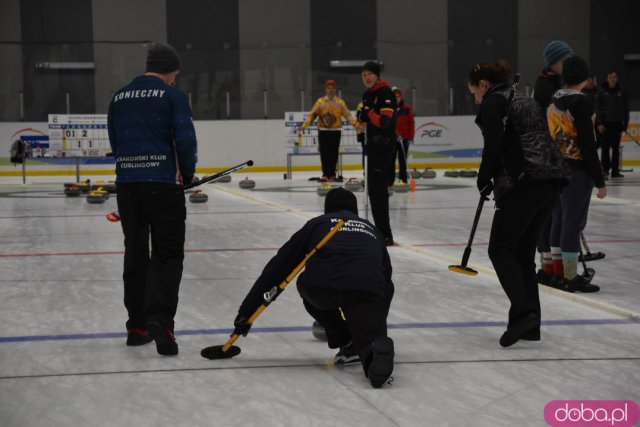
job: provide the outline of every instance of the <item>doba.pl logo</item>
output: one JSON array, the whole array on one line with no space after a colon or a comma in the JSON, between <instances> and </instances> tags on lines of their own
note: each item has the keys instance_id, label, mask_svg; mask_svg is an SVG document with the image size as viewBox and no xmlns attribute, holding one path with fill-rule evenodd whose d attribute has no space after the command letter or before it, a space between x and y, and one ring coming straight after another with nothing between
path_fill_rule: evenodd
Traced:
<instances>
[{"instance_id":1,"label":"doba.pl logo","mask_svg":"<svg viewBox=\"0 0 640 427\"><path fill-rule=\"evenodd\" d=\"M636 402L629 400L553 400L546 405L544 411L545 422L553 427L634 427L640 418L640 408Z\"/></svg>"}]
</instances>

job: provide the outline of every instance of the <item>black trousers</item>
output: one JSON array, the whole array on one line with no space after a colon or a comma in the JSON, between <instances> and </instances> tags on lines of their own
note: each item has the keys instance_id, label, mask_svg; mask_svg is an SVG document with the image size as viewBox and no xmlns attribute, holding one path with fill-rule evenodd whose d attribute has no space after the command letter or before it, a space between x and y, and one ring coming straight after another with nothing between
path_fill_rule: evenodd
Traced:
<instances>
[{"instance_id":1,"label":"black trousers","mask_svg":"<svg viewBox=\"0 0 640 427\"><path fill-rule=\"evenodd\" d=\"M151 183L117 184L117 200L124 237L125 252L124 259L124 303L128 313L127 327L142 327L146 321L154 320L166 325L173 330L178 301L178 294L183 268L186 212L184 192L182 188L176 185Z\"/></svg>"},{"instance_id":2,"label":"black trousers","mask_svg":"<svg viewBox=\"0 0 640 427\"><path fill-rule=\"evenodd\" d=\"M334 131L319 130L318 133L319 147L322 171L323 176L329 178L336 178L336 169L338 158L340 141L341 139L341 131L338 130Z\"/></svg>"},{"instance_id":3,"label":"black trousers","mask_svg":"<svg viewBox=\"0 0 640 427\"><path fill-rule=\"evenodd\" d=\"M390 170L389 163L394 160L395 150L395 146L392 141L388 141L388 144L378 145L367 143L368 173L367 180L368 190L372 214L375 224L385 238L392 238L389 215L389 201L388 186Z\"/></svg>"},{"instance_id":4,"label":"black trousers","mask_svg":"<svg viewBox=\"0 0 640 427\"><path fill-rule=\"evenodd\" d=\"M387 337L387 325L386 321L390 305L390 301L375 293L356 290L345 290L307 286L300 280L297 281L297 288L303 300L304 306L307 311L326 331L329 348L339 348L352 342L361 357L364 366L367 362L371 347L374 337Z\"/></svg>"},{"instance_id":5,"label":"black trousers","mask_svg":"<svg viewBox=\"0 0 640 427\"><path fill-rule=\"evenodd\" d=\"M396 157L399 165L398 175L398 179L406 183L408 182L407 169L407 162L409 147L409 140L403 138L402 142L396 142L395 147L395 152L390 165L390 171L388 185L393 185L395 178L395 173Z\"/></svg>"},{"instance_id":6,"label":"black trousers","mask_svg":"<svg viewBox=\"0 0 640 427\"><path fill-rule=\"evenodd\" d=\"M606 129L604 133L600 136L601 160L603 171L608 173L610 170L613 175L620 173L620 148L621 136L623 129L622 123L616 122L605 122L604 124Z\"/></svg>"},{"instance_id":7,"label":"black trousers","mask_svg":"<svg viewBox=\"0 0 640 427\"><path fill-rule=\"evenodd\" d=\"M536 243L542 227L549 218L560 191L559 185L552 183L530 183L527 188L521 191L509 193L497 202L491 230L488 253L496 272L502 287L510 301L511 305L509 312L509 326L531 313L535 313L540 317L541 312L535 266Z\"/></svg>"}]
</instances>

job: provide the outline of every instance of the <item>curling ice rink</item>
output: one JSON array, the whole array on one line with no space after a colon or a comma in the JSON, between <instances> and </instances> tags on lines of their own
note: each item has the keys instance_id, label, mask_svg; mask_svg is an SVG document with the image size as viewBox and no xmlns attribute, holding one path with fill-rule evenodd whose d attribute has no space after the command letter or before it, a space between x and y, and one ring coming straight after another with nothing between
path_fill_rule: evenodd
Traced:
<instances>
[{"instance_id":1,"label":"curling ice rink","mask_svg":"<svg viewBox=\"0 0 640 427\"><path fill-rule=\"evenodd\" d=\"M593 282L603 288L597 294L570 294L542 288L543 329L541 342L521 342L505 350L497 342L505 327L508 304L486 254L493 203L486 203L469 264L481 272L476 278L449 273L446 266L459 263L479 197L472 178L444 178L439 170L437 179L419 179L416 193L395 194L390 198L392 228L398 245L390 249L396 293L388 320L397 351L393 386L372 390L359 365L338 369L330 365L335 352L311 336L311 322L293 285L264 312L248 336L237 341L243 352L233 359L212 361L200 357L201 348L227 341L240 302L271 256L307 219L322 213L324 199L316 194L316 183L307 181L308 174L296 173L293 181L282 181L282 174L250 174L258 182L254 191L239 190L237 182L247 174L235 174L231 183L204 185L209 201L203 205L188 204L186 255L176 325L180 355L171 359L157 355L154 344L133 348L125 347L125 311L122 301L123 236L119 225L106 222L104 215L117 207L114 195L103 205L88 205L83 198L64 198L62 183L18 185L14 178L3 178L0 193L0 421L1 427L52 426L545 426L543 410L549 400L588 399L640 400L640 226L640 172L628 173L622 181L608 181L609 196L602 201L593 199L586 234L591 250L606 252L606 260L589 263L597 272Z\"/></svg>"}]
</instances>

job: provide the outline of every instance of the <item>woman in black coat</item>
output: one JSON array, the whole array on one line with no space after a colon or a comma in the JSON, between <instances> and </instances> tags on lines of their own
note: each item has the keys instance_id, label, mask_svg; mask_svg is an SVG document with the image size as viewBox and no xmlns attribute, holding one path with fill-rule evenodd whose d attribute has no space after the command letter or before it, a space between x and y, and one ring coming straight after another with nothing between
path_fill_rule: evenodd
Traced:
<instances>
[{"instance_id":1,"label":"woman in black coat","mask_svg":"<svg viewBox=\"0 0 640 427\"><path fill-rule=\"evenodd\" d=\"M561 188L567 181L567 168L549 135L542 111L535 101L530 98L518 98L511 102L509 86L512 75L509 63L500 60L494 63L483 63L475 65L470 71L468 77L468 87L480 108L475 121L483 132L484 148L477 183L481 196L486 198L493 190L496 203L490 238L488 253L501 284L511 303L507 330L500 339L502 347L509 347L521 339L535 341L540 340L540 325L541 315L535 267L536 242L542 226L549 218Z\"/></svg>"}]
</instances>

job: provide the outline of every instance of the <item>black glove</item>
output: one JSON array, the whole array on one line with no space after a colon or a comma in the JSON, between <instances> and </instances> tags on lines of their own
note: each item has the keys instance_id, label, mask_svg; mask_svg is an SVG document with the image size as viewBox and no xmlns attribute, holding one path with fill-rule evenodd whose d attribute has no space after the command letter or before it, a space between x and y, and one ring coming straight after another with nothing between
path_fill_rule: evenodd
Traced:
<instances>
[{"instance_id":1,"label":"black glove","mask_svg":"<svg viewBox=\"0 0 640 427\"><path fill-rule=\"evenodd\" d=\"M487 181L488 182L480 181L480 179L477 183L477 186L479 190L480 194L485 200L489 200L489 196L493 190L494 186L491 180Z\"/></svg>"},{"instance_id":2,"label":"black glove","mask_svg":"<svg viewBox=\"0 0 640 427\"><path fill-rule=\"evenodd\" d=\"M193 182L194 178L194 176L184 176L183 174L182 179L182 186L187 185Z\"/></svg>"},{"instance_id":3,"label":"black glove","mask_svg":"<svg viewBox=\"0 0 640 427\"><path fill-rule=\"evenodd\" d=\"M357 136L357 142L361 143L362 145L365 141L365 134L363 133L358 133Z\"/></svg>"},{"instance_id":4,"label":"black glove","mask_svg":"<svg viewBox=\"0 0 640 427\"><path fill-rule=\"evenodd\" d=\"M370 111L368 107L363 107L362 109L358 111L357 116L359 122L364 123L368 123L369 121L368 113Z\"/></svg>"},{"instance_id":5,"label":"black glove","mask_svg":"<svg viewBox=\"0 0 640 427\"><path fill-rule=\"evenodd\" d=\"M247 336L248 333L252 325L248 322L249 318L243 315L238 314L234 322L234 334L238 335Z\"/></svg>"}]
</instances>

